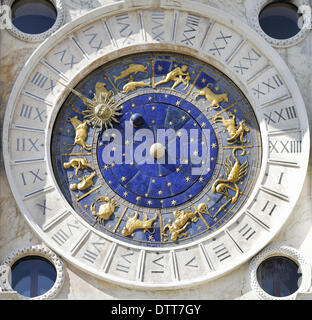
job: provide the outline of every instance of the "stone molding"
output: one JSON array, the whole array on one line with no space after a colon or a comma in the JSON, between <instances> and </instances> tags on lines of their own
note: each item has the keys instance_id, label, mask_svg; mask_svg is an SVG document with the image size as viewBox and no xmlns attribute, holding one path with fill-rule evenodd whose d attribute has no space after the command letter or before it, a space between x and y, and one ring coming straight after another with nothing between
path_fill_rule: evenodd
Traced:
<instances>
[{"instance_id":1,"label":"stone molding","mask_svg":"<svg viewBox=\"0 0 312 320\"><path fill-rule=\"evenodd\" d=\"M273 0L248 0L250 5L246 5L247 9L246 12L249 25L269 43L276 48L286 48L297 44L304 39L310 30L307 28L303 29L295 35L288 39L276 39L271 37L264 32L261 27L259 21L259 15L262 9ZM292 0L291 2L299 8L300 6L305 5L309 6L310 4L308 0Z\"/></svg>"},{"instance_id":2,"label":"stone molding","mask_svg":"<svg viewBox=\"0 0 312 320\"><path fill-rule=\"evenodd\" d=\"M52 263L56 270L56 279L54 284L51 289L44 294L33 298L29 298L18 294L19 300L45 300L54 298L60 291L63 285L65 277L65 271L64 266L62 261L55 253L45 246L41 245L34 245L15 249L5 258L0 268L0 287L2 290L2 292L15 292L11 286L11 268L16 261L22 258L29 256L40 256L48 260Z\"/></svg>"},{"instance_id":3,"label":"stone molding","mask_svg":"<svg viewBox=\"0 0 312 320\"><path fill-rule=\"evenodd\" d=\"M294 248L284 245L280 244L276 244L266 248L253 258L249 266L248 275L249 282L252 289L256 295L260 300L295 300L298 294L309 293L311 286L311 265L301 253L300 251ZM288 296L284 297L278 297L272 296L265 292L260 286L258 282L256 273L259 266L262 262L269 258L274 256L282 256L290 259L297 263L299 267L302 274L301 283L298 290L294 293Z\"/></svg>"},{"instance_id":4,"label":"stone molding","mask_svg":"<svg viewBox=\"0 0 312 320\"><path fill-rule=\"evenodd\" d=\"M31 34L25 33L16 28L12 22L11 26L12 26L8 31L14 36L24 41L29 42L41 42L48 38L54 32L61 27L64 22L65 18L64 8L64 4L63 0L51 0L57 12L57 17L55 22L51 28L46 31L42 33L36 34ZM4 0L4 4L11 7L14 2L14 0Z\"/></svg>"}]
</instances>

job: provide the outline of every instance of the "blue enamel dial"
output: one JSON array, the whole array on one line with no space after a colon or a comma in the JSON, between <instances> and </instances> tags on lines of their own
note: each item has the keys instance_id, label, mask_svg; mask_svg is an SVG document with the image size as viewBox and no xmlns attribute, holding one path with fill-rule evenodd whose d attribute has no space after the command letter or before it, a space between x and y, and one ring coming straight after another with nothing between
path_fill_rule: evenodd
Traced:
<instances>
[{"instance_id":1,"label":"blue enamel dial","mask_svg":"<svg viewBox=\"0 0 312 320\"><path fill-rule=\"evenodd\" d=\"M261 137L256 117L249 102L238 87L227 77L215 68L192 57L169 53L145 53L133 56L127 56L103 65L84 78L70 93L57 115L52 135L51 154L55 178L64 196L76 212L92 226L109 236L131 244L155 247L164 247L188 243L211 234L230 220L245 204L256 180L261 163Z\"/></svg>"}]
</instances>

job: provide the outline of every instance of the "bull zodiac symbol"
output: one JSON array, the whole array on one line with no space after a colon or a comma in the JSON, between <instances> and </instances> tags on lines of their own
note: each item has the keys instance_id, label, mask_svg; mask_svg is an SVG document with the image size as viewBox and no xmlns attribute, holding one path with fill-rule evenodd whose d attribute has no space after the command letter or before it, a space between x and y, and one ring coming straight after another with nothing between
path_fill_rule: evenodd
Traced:
<instances>
[{"instance_id":1,"label":"bull zodiac symbol","mask_svg":"<svg viewBox=\"0 0 312 320\"><path fill-rule=\"evenodd\" d=\"M237 142L244 143L246 142L246 139L244 139L244 133L249 132L250 128L245 125L246 120L241 120L238 127L237 125L236 127L236 122L235 120L236 116L230 112L229 111L229 116L232 118L226 119L225 118L219 116L214 118L215 122L221 122L223 127L227 129L229 136L227 139L229 145L233 144Z\"/></svg>"},{"instance_id":2,"label":"bull zodiac symbol","mask_svg":"<svg viewBox=\"0 0 312 320\"><path fill-rule=\"evenodd\" d=\"M227 93L217 94L212 91L208 86L212 84L208 82L207 86L201 89L195 90L194 91L192 94L196 94L195 99L196 101L199 96L204 96L205 98L210 104L207 108L207 110L210 109L215 109L213 110L220 108L220 103L223 102L228 102L228 95Z\"/></svg>"},{"instance_id":3,"label":"bull zodiac symbol","mask_svg":"<svg viewBox=\"0 0 312 320\"><path fill-rule=\"evenodd\" d=\"M200 203L196 209L195 208L195 212L191 210L174 210L173 214L175 221L170 220L169 218L169 223L164 226L162 234L164 237L168 237L168 235L165 231L167 228L169 231L171 240L173 241L177 241L178 239L188 235L188 232L181 232L183 231L189 226L191 222L197 222L198 220L197 214L202 213L209 214L205 203ZM187 221L190 220L192 221Z\"/></svg>"},{"instance_id":4,"label":"bull zodiac symbol","mask_svg":"<svg viewBox=\"0 0 312 320\"><path fill-rule=\"evenodd\" d=\"M95 201L98 202L102 202L104 201L105 203L100 205L98 213L96 210L96 203L92 203L91 207L90 208L91 213L96 217L96 221L102 224L104 223L104 221L109 219L114 212L118 204L115 199L110 199L107 195L105 196L100 197Z\"/></svg>"},{"instance_id":5,"label":"bull zodiac symbol","mask_svg":"<svg viewBox=\"0 0 312 320\"><path fill-rule=\"evenodd\" d=\"M246 150L242 147L238 147L233 148L232 155L234 159L234 163L230 160L230 155L228 155L224 163L223 168L226 174L227 178L225 179L217 179L213 184L210 190L214 193L218 193L223 195L227 198L229 198L229 200L219 208L216 214L222 210L227 204L231 202L232 204L236 203L240 194L240 190L237 184L242 178L246 175L248 167L248 159L241 165L236 155L237 150L242 150L240 155L242 156L246 154ZM235 191L235 195L233 196L230 195L229 190Z\"/></svg>"},{"instance_id":6,"label":"bull zodiac symbol","mask_svg":"<svg viewBox=\"0 0 312 320\"><path fill-rule=\"evenodd\" d=\"M134 216L132 217L126 214L126 215L128 219L125 226L122 231L122 235L124 236L128 236L132 234L135 230L142 229L146 232L153 234L155 231L155 228L153 228L153 224L157 219L157 213L155 213L155 216L149 220L146 213L144 213L144 218L143 220L139 220L138 216L138 212L135 212ZM154 229L152 232L151 232L147 229Z\"/></svg>"}]
</instances>

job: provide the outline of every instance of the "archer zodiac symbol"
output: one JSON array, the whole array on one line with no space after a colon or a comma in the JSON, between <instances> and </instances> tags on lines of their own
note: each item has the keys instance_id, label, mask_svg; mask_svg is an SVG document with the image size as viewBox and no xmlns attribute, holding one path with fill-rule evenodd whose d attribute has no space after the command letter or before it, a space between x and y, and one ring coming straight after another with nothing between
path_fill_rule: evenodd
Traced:
<instances>
[{"instance_id":1,"label":"archer zodiac symbol","mask_svg":"<svg viewBox=\"0 0 312 320\"><path fill-rule=\"evenodd\" d=\"M184 65L180 66L182 67L177 67L166 75L165 79L161 80L158 82L154 84L154 88L159 85L162 84L166 83L170 81L174 81L174 83L172 87L171 86L172 91L178 84L183 83L185 86L184 91L189 86L189 82L191 78L188 72L186 73L188 66Z\"/></svg>"},{"instance_id":2,"label":"archer zodiac symbol","mask_svg":"<svg viewBox=\"0 0 312 320\"><path fill-rule=\"evenodd\" d=\"M192 94L196 94L195 99L196 101L199 96L204 96L205 98L210 104L207 108L207 110L210 109L215 109L213 110L220 108L220 103L223 102L228 102L228 95L227 93L217 94L212 91L208 86L212 84L208 82L207 86L201 89L195 90L194 91Z\"/></svg>"},{"instance_id":3,"label":"archer zodiac symbol","mask_svg":"<svg viewBox=\"0 0 312 320\"><path fill-rule=\"evenodd\" d=\"M133 73L136 74L140 72L144 72L147 73L147 67L141 64L130 64L128 68L122 71L119 76L113 75L114 80L115 84L117 81L126 77Z\"/></svg>"},{"instance_id":4,"label":"archer zodiac symbol","mask_svg":"<svg viewBox=\"0 0 312 320\"><path fill-rule=\"evenodd\" d=\"M77 116L74 117L67 120L71 123L75 130L75 135L74 144L67 145L70 146L78 145L82 146L82 148L88 151L91 151L91 145L87 145L85 140L87 139L88 133L87 135L89 121L88 120L84 121L80 121ZM69 150L73 149L72 148L68 149Z\"/></svg>"},{"instance_id":5,"label":"archer zodiac symbol","mask_svg":"<svg viewBox=\"0 0 312 320\"><path fill-rule=\"evenodd\" d=\"M78 171L87 168L92 170L93 172L94 170L94 168L89 164L88 163L86 158L75 158L73 159L72 159L68 162L64 162L63 164L63 168L66 169L70 169L68 168L73 167L75 170L75 174L78 179Z\"/></svg>"},{"instance_id":6,"label":"archer zodiac symbol","mask_svg":"<svg viewBox=\"0 0 312 320\"><path fill-rule=\"evenodd\" d=\"M241 165L236 155L237 150L242 150L240 155L242 156L246 154L246 150L242 147L234 147L232 153L234 159L234 163L230 160L230 155L227 156L226 160L223 165L224 171L228 179L217 179L213 184L211 188L212 193L219 193L223 195L227 198L230 198L227 202L220 207L217 213L221 211L227 204L231 202L233 204L237 202L240 192L240 190L237 184L242 178L246 175L248 167L248 159ZM229 189L235 192L234 196L229 195Z\"/></svg>"},{"instance_id":7,"label":"archer zodiac symbol","mask_svg":"<svg viewBox=\"0 0 312 320\"><path fill-rule=\"evenodd\" d=\"M149 220L146 213L144 213L144 219L139 221L138 216L138 212L135 212L134 216L132 217L126 214L126 215L128 219L125 226L122 231L122 235L124 236L128 236L132 234L135 230L142 229L145 231L143 232L148 232L152 234L156 231L152 224L157 220L157 213L155 213L155 216ZM147 229L154 229L153 232L151 232Z\"/></svg>"},{"instance_id":8,"label":"archer zodiac symbol","mask_svg":"<svg viewBox=\"0 0 312 320\"><path fill-rule=\"evenodd\" d=\"M250 128L245 125L246 120L241 120L238 127L237 125L236 127L236 122L235 120L236 116L230 112L229 111L229 116L232 118L226 119L225 118L219 116L214 118L215 122L221 122L223 127L227 129L229 136L227 139L229 145L233 144L237 142L244 143L247 141L244 137L244 133L249 132Z\"/></svg>"},{"instance_id":9,"label":"archer zodiac symbol","mask_svg":"<svg viewBox=\"0 0 312 320\"><path fill-rule=\"evenodd\" d=\"M199 221L198 220L197 214L200 213L204 213L209 214L207 210L207 207L205 203L200 203L196 209L195 208L195 212L191 210L174 210L173 214L175 221L170 220L169 218L169 223L164 226L162 234L164 237L168 237L168 234L164 232L167 228L169 230L170 236L172 241L175 241L189 234L189 232L181 232L183 231L189 226L191 222L195 222Z\"/></svg>"},{"instance_id":10,"label":"archer zodiac symbol","mask_svg":"<svg viewBox=\"0 0 312 320\"><path fill-rule=\"evenodd\" d=\"M96 210L96 203L92 203L91 207L90 208L91 213L96 217L96 221L102 224L104 223L104 221L109 219L114 212L118 204L115 199L111 199L106 195L107 196L102 196L97 199L96 202L102 202L104 201L105 203L100 205L98 213Z\"/></svg>"}]
</instances>

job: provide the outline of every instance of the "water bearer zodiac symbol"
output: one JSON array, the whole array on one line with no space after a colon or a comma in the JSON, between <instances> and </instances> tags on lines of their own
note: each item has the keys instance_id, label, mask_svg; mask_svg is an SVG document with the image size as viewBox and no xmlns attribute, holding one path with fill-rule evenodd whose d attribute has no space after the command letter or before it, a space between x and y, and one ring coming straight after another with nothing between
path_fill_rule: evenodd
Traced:
<instances>
[{"instance_id":1,"label":"water bearer zodiac symbol","mask_svg":"<svg viewBox=\"0 0 312 320\"><path fill-rule=\"evenodd\" d=\"M231 202L233 204L237 202L240 192L240 190L237 184L242 178L246 175L248 167L248 159L241 165L236 155L236 153L239 149L243 151L239 154L242 156L246 154L246 150L242 147L237 147L233 148L232 155L234 159L234 163L230 160L230 155L227 156L226 160L223 165L224 171L227 177L226 179L217 179L213 184L211 190L214 193L218 193L223 195L227 198L229 198L229 200L219 208L217 213L224 209L225 206ZM235 195L233 196L230 195L229 190L235 191Z\"/></svg>"}]
</instances>

